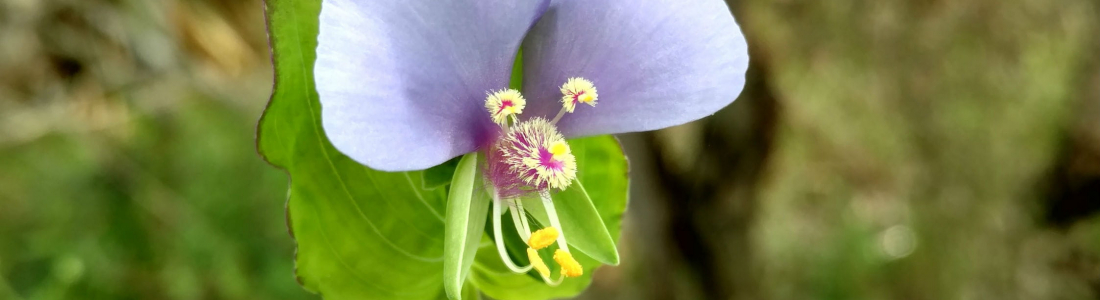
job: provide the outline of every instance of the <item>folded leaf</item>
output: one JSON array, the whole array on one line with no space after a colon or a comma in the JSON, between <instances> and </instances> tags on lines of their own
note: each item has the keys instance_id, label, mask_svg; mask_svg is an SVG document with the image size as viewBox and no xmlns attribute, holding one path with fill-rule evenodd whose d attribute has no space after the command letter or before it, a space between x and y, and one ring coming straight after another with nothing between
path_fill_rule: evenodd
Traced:
<instances>
[{"instance_id":1,"label":"folded leaf","mask_svg":"<svg viewBox=\"0 0 1100 300\"><path fill-rule=\"evenodd\" d=\"M483 192L478 180L478 155L472 153L462 157L457 166L451 183L446 212L446 224L444 250L443 283L447 296L452 299L461 299L463 286L471 265L478 250L478 245L482 236L490 200Z\"/></svg>"}]
</instances>

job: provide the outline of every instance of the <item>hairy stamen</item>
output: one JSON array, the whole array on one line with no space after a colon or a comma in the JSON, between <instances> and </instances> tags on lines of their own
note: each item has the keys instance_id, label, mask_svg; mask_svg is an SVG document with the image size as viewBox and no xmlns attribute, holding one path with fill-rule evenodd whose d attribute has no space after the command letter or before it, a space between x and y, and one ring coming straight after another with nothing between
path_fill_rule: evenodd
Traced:
<instances>
[{"instance_id":1,"label":"hairy stamen","mask_svg":"<svg viewBox=\"0 0 1100 300\"><path fill-rule=\"evenodd\" d=\"M526 101L519 91L512 89L498 91L488 94L485 102L485 106L491 117L494 122L501 126L507 126L507 121L511 118L515 124L517 121L515 116L522 113L526 103Z\"/></svg>"},{"instance_id":2,"label":"hairy stamen","mask_svg":"<svg viewBox=\"0 0 1100 300\"><path fill-rule=\"evenodd\" d=\"M556 116L552 119L551 123L556 124L566 112L573 113L577 104L584 103L594 107L598 99L598 93L593 83L586 79L579 77L571 77L561 86L560 90L563 95L561 99L563 107Z\"/></svg>"},{"instance_id":3,"label":"hairy stamen","mask_svg":"<svg viewBox=\"0 0 1100 300\"><path fill-rule=\"evenodd\" d=\"M569 186L576 177L576 161L563 137L554 126L542 118L537 117L528 121L520 122L505 134L499 150L512 175L518 178L535 190L548 188L563 189Z\"/></svg>"}]
</instances>

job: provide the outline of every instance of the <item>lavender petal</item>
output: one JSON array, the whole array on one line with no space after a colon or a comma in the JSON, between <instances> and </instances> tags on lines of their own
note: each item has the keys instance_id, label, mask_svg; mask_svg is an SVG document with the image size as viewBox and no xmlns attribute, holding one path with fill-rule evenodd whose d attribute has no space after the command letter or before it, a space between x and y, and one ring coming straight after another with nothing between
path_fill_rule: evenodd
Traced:
<instances>
[{"instance_id":1,"label":"lavender petal","mask_svg":"<svg viewBox=\"0 0 1100 300\"><path fill-rule=\"evenodd\" d=\"M653 130L686 123L712 114L735 100L743 88L748 61L747 45L739 27L725 4L717 0L640 0L628 1L602 0L560 0L553 3L524 41L524 91L529 101L525 115L553 117L561 108L559 87L570 77L583 77L592 81L598 90L599 98L595 108L580 103L574 113L564 116L558 125L563 134L570 137Z\"/></svg>"},{"instance_id":2,"label":"lavender petal","mask_svg":"<svg viewBox=\"0 0 1100 300\"><path fill-rule=\"evenodd\" d=\"M337 149L351 158L372 168L387 171L402 171L428 168L475 149L489 140L495 127L482 107L487 90L506 88L515 54L524 34L546 8L548 1L521 1L499 0L473 1L430 0L388 1L362 0L324 0L320 14L317 56L314 72L322 110L322 124L328 138Z\"/></svg>"}]
</instances>

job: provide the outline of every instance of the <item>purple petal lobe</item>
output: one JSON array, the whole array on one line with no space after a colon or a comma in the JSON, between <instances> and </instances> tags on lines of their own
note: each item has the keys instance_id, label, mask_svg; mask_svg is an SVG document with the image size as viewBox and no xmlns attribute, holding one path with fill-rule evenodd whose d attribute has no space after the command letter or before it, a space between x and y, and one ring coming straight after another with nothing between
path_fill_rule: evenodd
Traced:
<instances>
[{"instance_id":1,"label":"purple petal lobe","mask_svg":"<svg viewBox=\"0 0 1100 300\"><path fill-rule=\"evenodd\" d=\"M496 128L483 108L486 91L506 88L515 54L525 33L546 8L548 1L485 0L481 1L432 0L382 1L372 0L324 0L320 14L317 56L314 73L322 110L322 122L326 135L336 148L356 161L378 170L397 171L424 169L471 151L486 143Z\"/></svg>"},{"instance_id":2,"label":"purple petal lobe","mask_svg":"<svg viewBox=\"0 0 1100 300\"><path fill-rule=\"evenodd\" d=\"M738 26L726 5L719 0L638 0L628 1L606 0L562 0L554 2L524 40L524 89L528 102L526 115L553 117L561 108L561 85L571 77L583 77L593 82L599 94L597 106L578 105L574 113L565 115L558 124L562 133L570 137L652 130L678 125L710 115L735 100L743 88L748 61L747 45Z\"/></svg>"}]
</instances>

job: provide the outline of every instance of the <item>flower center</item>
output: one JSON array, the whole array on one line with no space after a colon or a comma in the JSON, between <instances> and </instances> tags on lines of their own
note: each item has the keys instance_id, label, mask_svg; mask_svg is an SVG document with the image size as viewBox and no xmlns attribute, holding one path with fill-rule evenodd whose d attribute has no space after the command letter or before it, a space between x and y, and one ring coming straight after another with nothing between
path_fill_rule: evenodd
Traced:
<instances>
[{"instance_id":1,"label":"flower center","mask_svg":"<svg viewBox=\"0 0 1100 300\"><path fill-rule=\"evenodd\" d=\"M541 117L536 117L530 120L521 121L513 126L506 128L506 132L487 150L486 178L503 198L514 198L540 190L555 189L561 190L567 188L576 177L577 170L576 161L563 137L552 123Z\"/></svg>"},{"instance_id":2,"label":"flower center","mask_svg":"<svg viewBox=\"0 0 1100 300\"><path fill-rule=\"evenodd\" d=\"M564 190L577 178L577 164L569 146L555 125L566 113L572 113L579 102L595 106L598 96L592 82L582 78L570 78L561 88L563 109L550 121L540 116L521 121L518 117L522 112L526 102L520 92L512 89L488 93L485 106L493 121L505 131L485 152L487 160L483 171L493 199L493 221L495 242L503 262L515 273L524 273L533 270L539 274L548 285L557 285L566 277L577 277L583 275L583 268L570 254L564 232L558 231L561 227L549 191L553 189ZM507 206L519 235L528 245L527 252L530 265L522 267L515 264L507 254L500 225L503 206ZM550 222L549 226L532 232L523 205L522 197L538 193ZM537 250L548 248L556 243L558 248L554 251L553 259L560 266L559 279L550 280L551 272Z\"/></svg>"},{"instance_id":3,"label":"flower center","mask_svg":"<svg viewBox=\"0 0 1100 300\"><path fill-rule=\"evenodd\" d=\"M502 148L505 158L504 162L530 186L537 190L543 190L547 188L564 189L576 178L576 161L563 137L551 123L540 117L536 117L528 121L521 122L506 134L502 143Z\"/></svg>"}]
</instances>

